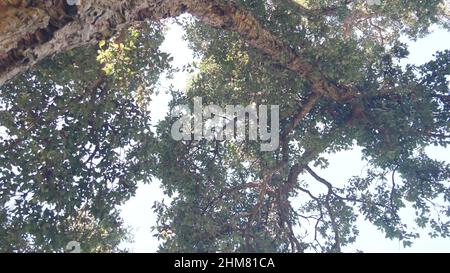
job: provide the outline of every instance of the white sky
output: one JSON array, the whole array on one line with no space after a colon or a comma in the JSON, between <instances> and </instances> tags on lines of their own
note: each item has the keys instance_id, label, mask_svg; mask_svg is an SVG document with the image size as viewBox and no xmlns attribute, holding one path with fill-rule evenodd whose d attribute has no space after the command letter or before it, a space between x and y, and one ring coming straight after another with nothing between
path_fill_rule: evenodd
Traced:
<instances>
[{"instance_id":1,"label":"white sky","mask_svg":"<svg viewBox=\"0 0 450 273\"><path fill-rule=\"evenodd\" d=\"M122 207L122 215L126 224L133 229L134 239L133 243L122 244L132 252L156 252L159 244L156 238L152 236L151 227L156 224L156 217L151 208L155 201L160 201L165 197L159 187L159 181L154 181L149 185L140 185L135 196ZM343 250L351 253L357 249L366 252L450 252L450 239L429 239L426 232L420 232L422 238L415 240L413 246L405 249L400 242L388 240L370 223L360 220L359 225L360 234L355 244ZM328 169L320 171L320 175L332 182L342 183L352 176L361 174L365 164L361 159L360 148L328 156L331 165ZM421 64L431 60L433 54L439 50L450 49L450 33L438 29L433 34L410 45L410 63ZM166 35L166 39L161 49L174 57L173 65L180 68L193 61L192 51L188 49L187 44L182 38L184 32L180 26L168 22L170 28ZM161 91L154 99L151 106L152 112L152 119L154 123L166 116L168 109L167 104L171 97ZM179 90L184 90L189 74L181 72L175 74L174 80L162 80L162 91L171 84ZM442 149L430 148L428 152L433 158L450 162L450 149ZM411 217L407 214L405 218L408 223Z\"/></svg>"}]
</instances>

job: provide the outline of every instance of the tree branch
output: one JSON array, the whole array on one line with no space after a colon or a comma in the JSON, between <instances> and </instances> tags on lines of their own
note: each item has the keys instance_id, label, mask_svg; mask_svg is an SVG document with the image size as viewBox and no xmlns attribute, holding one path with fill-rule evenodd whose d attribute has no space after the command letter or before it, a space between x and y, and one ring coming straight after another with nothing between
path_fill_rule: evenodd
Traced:
<instances>
[{"instance_id":1,"label":"tree branch","mask_svg":"<svg viewBox=\"0 0 450 273\"><path fill-rule=\"evenodd\" d=\"M218 0L163 0L129 1L83 0L76 10L76 15L71 15L70 20L62 21L59 28L52 28L48 30L49 41L36 42L34 38L29 42L0 54L0 85L32 67L45 58L55 54L88 44L95 44L98 40L110 37L129 24L137 21L150 20L158 21L163 18L174 17L186 12L190 13L206 24L218 28L237 33L249 44L261 52L267 54L273 61L278 63L302 77L311 85L314 93L338 101L350 100L358 96L358 92L336 85L330 81L310 62L304 57L300 55L265 28L255 17L252 13L228 1ZM7 39L14 34L5 27L1 28L6 22L3 16L0 17L0 41ZM17 25L18 29L22 27L27 34L22 37L37 36L38 32L25 25ZM35 1L41 5L38 9L47 11L53 8L42 6L43 1ZM68 6L63 6L62 13L69 17Z\"/></svg>"}]
</instances>

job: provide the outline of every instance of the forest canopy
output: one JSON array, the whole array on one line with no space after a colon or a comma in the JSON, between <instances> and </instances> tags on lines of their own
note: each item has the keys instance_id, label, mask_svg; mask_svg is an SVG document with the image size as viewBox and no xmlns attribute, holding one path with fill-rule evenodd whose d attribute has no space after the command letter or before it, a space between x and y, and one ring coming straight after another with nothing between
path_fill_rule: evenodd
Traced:
<instances>
[{"instance_id":1,"label":"forest canopy","mask_svg":"<svg viewBox=\"0 0 450 273\"><path fill-rule=\"evenodd\" d=\"M160 252L338 252L355 242L359 230L357 219L362 218L381 230L386 238L400 240L407 247L419 236L418 227L433 237L450 237L450 164L433 159L424 149L432 145L444 148L450 143L450 49L440 52L423 65L401 65L410 53L404 39L417 40L437 28L450 30L450 3L445 0L416 1L314 0L109 0L50 1L2 0L0 6L0 252L63 252L69 241L80 241L84 252L121 252L120 243L130 239L130 233L120 216L120 207L136 193L137 185L158 180L171 201L155 203L154 209L158 216L154 232L161 241ZM172 57L161 50L167 18L175 18L185 29L187 42L199 61L184 69L192 74L185 90L170 89L172 109L178 105L193 107L193 99L200 97L206 105L279 105L279 147L274 151L263 151L256 141L206 140L175 141L170 132L176 117L169 115L153 127L151 100L162 76L173 73ZM343 184L323 178L320 172L329 166L324 154L351 150L360 146L369 168ZM415 226L406 225L400 214L403 209L413 209ZM179 19L181 14L190 14L190 20Z\"/></svg>"}]
</instances>

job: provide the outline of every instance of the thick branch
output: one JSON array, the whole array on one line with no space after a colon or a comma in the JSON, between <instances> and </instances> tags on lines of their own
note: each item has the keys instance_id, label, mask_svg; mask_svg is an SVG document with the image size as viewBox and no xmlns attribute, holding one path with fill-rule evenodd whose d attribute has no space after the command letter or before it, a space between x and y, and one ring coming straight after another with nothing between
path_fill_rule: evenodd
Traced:
<instances>
[{"instance_id":1,"label":"thick branch","mask_svg":"<svg viewBox=\"0 0 450 273\"><path fill-rule=\"evenodd\" d=\"M284 131L281 138L284 143L287 139L290 133L291 134L295 127L297 127L300 123L312 110L316 105L319 100L320 96L317 94L313 94L313 95L308 98L308 99L301 108L301 109L293 118L293 119L288 126Z\"/></svg>"},{"instance_id":2,"label":"thick branch","mask_svg":"<svg viewBox=\"0 0 450 273\"><path fill-rule=\"evenodd\" d=\"M34 8L39 11L36 16L41 16L37 32L35 27L18 23L14 27L18 29L23 29L24 34L14 39L15 44L27 38L27 42L18 44L7 52L0 52L0 85L32 67L40 61L47 57L70 49L88 44L95 44L98 40L110 37L129 23L145 20L158 20L165 18L177 16L184 12L189 12L203 22L214 27L238 33L250 45L269 56L274 61L303 77L308 81L315 93L337 101L348 100L357 96L357 92L347 90L332 83L311 63L305 58L299 55L292 49L269 31L257 20L253 14L228 1L218 0L165 0L129 1L83 0L75 9L66 5L64 0L58 0L61 6L59 12L64 20L51 15L54 7L43 4L48 1L33 1L35 7L27 7L23 10ZM17 33L11 30L11 27L4 27L14 14L6 18L6 13L2 8L0 15L0 45ZM45 30L47 37L38 40L38 34L41 30ZM47 19L53 23L44 28ZM75 11L77 15L70 15Z\"/></svg>"}]
</instances>

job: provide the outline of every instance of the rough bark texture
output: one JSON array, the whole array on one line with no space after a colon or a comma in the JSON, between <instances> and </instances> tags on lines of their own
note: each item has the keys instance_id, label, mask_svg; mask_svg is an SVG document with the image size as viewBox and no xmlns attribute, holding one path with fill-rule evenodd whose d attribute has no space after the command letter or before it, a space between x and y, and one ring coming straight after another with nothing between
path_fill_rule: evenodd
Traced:
<instances>
[{"instance_id":1,"label":"rough bark texture","mask_svg":"<svg viewBox=\"0 0 450 273\"><path fill-rule=\"evenodd\" d=\"M131 1L119 0L78 0L78 5L68 5L73 1L61 0L43 0L29 1L9 0L0 5L0 85L33 66L43 59L57 53L88 44L96 43L100 39L111 37L121 28L130 23L145 20L159 20L165 18L177 16L185 12L189 12L203 22L217 28L239 33L249 44L269 56L276 62L295 72L309 81L315 93L336 100L347 100L353 98L356 94L333 84L324 77L314 66L271 33L249 12L228 1L218 0L138 0Z\"/></svg>"},{"instance_id":2,"label":"rough bark texture","mask_svg":"<svg viewBox=\"0 0 450 273\"><path fill-rule=\"evenodd\" d=\"M88 44L96 43L101 39L110 37L126 24L145 19L158 20L162 18L179 15L182 11L179 1L137 1L91 0L80 0L78 5L68 5L66 0L38 0L23 4L7 4L3 3L0 7L0 85L33 66L40 61L48 56Z\"/></svg>"}]
</instances>

